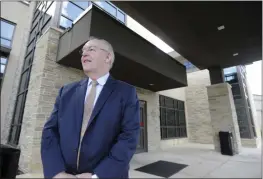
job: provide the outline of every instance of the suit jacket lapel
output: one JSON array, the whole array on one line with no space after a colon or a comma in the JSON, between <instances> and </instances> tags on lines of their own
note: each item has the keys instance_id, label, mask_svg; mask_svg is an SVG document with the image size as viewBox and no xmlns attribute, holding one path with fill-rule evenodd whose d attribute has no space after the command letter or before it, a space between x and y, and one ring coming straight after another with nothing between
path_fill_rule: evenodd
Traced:
<instances>
[{"instance_id":1,"label":"suit jacket lapel","mask_svg":"<svg viewBox=\"0 0 263 179\"><path fill-rule=\"evenodd\" d=\"M81 132L80 131L82 125L83 115L84 107L84 103L87 87L88 82L89 78L87 78L83 80L79 83L79 85L76 89L76 93L75 93L77 97L75 98L76 100L76 114L77 124L77 128L79 131L77 132Z\"/></svg>"},{"instance_id":2,"label":"suit jacket lapel","mask_svg":"<svg viewBox=\"0 0 263 179\"><path fill-rule=\"evenodd\" d=\"M91 122L92 122L103 106L109 97L112 92L113 92L115 88L116 80L110 75L100 94L93 110L91 117L89 121L88 126L88 128Z\"/></svg>"}]
</instances>

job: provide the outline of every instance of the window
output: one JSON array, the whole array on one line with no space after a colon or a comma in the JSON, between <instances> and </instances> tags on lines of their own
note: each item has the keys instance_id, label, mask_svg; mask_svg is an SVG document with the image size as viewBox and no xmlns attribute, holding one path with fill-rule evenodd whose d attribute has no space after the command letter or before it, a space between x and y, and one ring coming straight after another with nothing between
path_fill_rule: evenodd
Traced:
<instances>
[{"instance_id":1,"label":"window","mask_svg":"<svg viewBox=\"0 0 263 179\"><path fill-rule=\"evenodd\" d=\"M232 92L233 96L240 95L241 97L241 92L239 84L234 84L230 85L232 86L231 90L232 88Z\"/></svg>"},{"instance_id":2,"label":"window","mask_svg":"<svg viewBox=\"0 0 263 179\"><path fill-rule=\"evenodd\" d=\"M20 81L17 94L16 96L16 100L14 108L14 112L12 118L11 126L10 128L8 140L8 144L15 146L19 143L20 134L21 130L21 126L23 122L23 116L26 98L27 98L28 87L30 79L30 73L32 69L33 59L36 43L36 41L49 26L53 15L55 11L55 5L54 1L38 1L37 6L34 12L34 16L32 22L29 36L29 40L26 46L26 54L24 58L24 62L22 71L20 75Z\"/></svg>"},{"instance_id":3,"label":"window","mask_svg":"<svg viewBox=\"0 0 263 179\"><path fill-rule=\"evenodd\" d=\"M116 17L116 15L117 9L112 5L108 2L104 1L95 1L96 5L97 4L102 8L115 17Z\"/></svg>"},{"instance_id":4,"label":"window","mask_svg":"<svg viewBox=\"0 0 263 179\"><path fill-rule=\"evenodd\" d=\"M107 12L109 13L116 18L122 22L125 23L125 13L124 13L119 9L111 3L108 1L94 1L96 4Z\"/></svg>"},{"instance_id":5,"label":"window","mask_svg":"<svg viewBox=\"0 0 263 179\"><path fill-rule=\"evenodd\" d=\"M72 24L75 19L91 4L88 2L77 2L73 1L73 2L68 1L64 1L62 6L62 10L60 20L60 28L65 29L71 27Z\"/></svg>"},{"instance_id":6,"label":"window","mask_svg":"<svg viewBox=\"0 0 263 179\"><path fill-rule=\"evenodd\" d=\"M2 79L4 74L7 63L7 58L5 57L1 57L1 61L0 62L1 66L0 77Z\"/></svg>"},{"instance_id":7,"label":"window","mask_svg":"<svg viewBox=\"0 0 263 179\"><path fill-rule=\"evenodd\" d=\"M237 69L236 66L232 67L226 68L223 70L225 75L235 73L237 73Z\"/></svg>"},{"instance_id":8,"label":"window","mask_svg":"<svg viewBox=\"0 0 263 179\"><path fill-rule=\"evenodd\" d=\"M117 13L117 17L120 21L125 22L125 14L118 10Z\"/></svg>"},{"instance_id":9,"label":"window","mask_svg":"<svg viewBox=\"0 0 263 179\"><path fill-rule=\"evenodd\" d=\"M78 7L70 2L65 2L67 1L63 2L62 13L63 16L65 17L65 16L72 20L73 21L80 15L83 10Z\"/></svg>"},{"instance_id":10,"label":"window","mask_svg":"<svg viewBox=\"0 0 263 179\"><path fill-rule=\"evenodd\" d=\"M90 3L88 2L75 2L74 0L73 4L75 4L83 9L87 9L89 7Z\"/></svg>"},{"instance_id":11,"label":"window","mask_svg":"<svg viewBox=\"0 0 263 179\"><path fill-rule=\"evenodd\" d=\"M229 83L230 84L238 83L238 78L237 73L234 73L230 74L225 74L225 81Z\"/></svg>"},{"instance_id":12,"label":"window","mask_svg":"<svg viewBox=\"0 0 263 179\"><path fill-rule=\"evenodd\" d=\"M72 26L73 21L79 17L81 13L91 5L91 2L89 1L64 1L62 7L62 11L60 19L60 28L64 29L69 28ZM101 8L116 18L120 21L124 23L125 23L125 13L124 13L119 9L109 2L107 1L94 1L93 4Z\"/></svg>"},{"instance_id":13,"label":"window","mask_svg":"<svg viewBox=\"0 0 263 179\"><path fill-rule=\"evenodd\" d=\"M196 67L191 63L192 62L186 61L184 62L184 66L185 66L187 70L194 68Z\"/></svg>"},{"instance_id":14,"label":"window","mask_svg":"<svg viewBox=\"0 0 263 179\"><path fill-rule=\"evenodd\" d=\"M5 70L5 67L7 63L7 58L3 57L1 57L1 74L3 74Z\"/></svg>"},{"instance_id":15,"label":"window","mask_svg":"<svg viewBox=\"0 0 263 179\"><path fill-rule=\"evenodd\" d=\"M1 20L1 46L2 46L6 47L11 48L12 44L12 40L15 27L15 25L14 24L9 22L2 19Z\"/></svg>"},{"instance_id":16,"label":"window","mask_svg":"<svg viewBox=\"0 0 263 179\"><path fill-rule=\"evenodd\" d=\"M1 59L0 63L1 67L0 71L1 69L0 74L0 86L3 86L1 85L2 83L3 78L7 63L7 58L5 57L1 57L0 61Z\"/></svg>"},{"instance_id":17,"label":"window","mask_svg":"<svg viewBox=\"0 0 263 179\"><path fill-rule=\"evenodd\" d=\"M161 135L161 139L178 138L187 137L186 124L185 115L184 102L179 100L174 99L160 95L159 99L160 107L160 119Z\"/></svg>"},{"instance_id":18,"label":"window","mask_svg":"<svg viewBox=\"0 0 263 179\"><path fill-rule=\"evenodd\" d=\"M30 1L20 1L23 3L27 5L31 4L30 3Z\"/></svg>"}]
</instances>

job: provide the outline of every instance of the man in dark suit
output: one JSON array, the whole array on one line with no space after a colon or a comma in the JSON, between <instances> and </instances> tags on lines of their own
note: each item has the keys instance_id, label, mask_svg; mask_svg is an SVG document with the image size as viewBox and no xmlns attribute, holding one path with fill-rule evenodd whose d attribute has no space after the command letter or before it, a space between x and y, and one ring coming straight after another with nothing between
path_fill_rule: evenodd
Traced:
<instances>
[{"instance_id":1,"label":"man in dark suit","mask_svg":"<svg viewBox=\"0 0 263 179\"><path fill-rule=\"evenodd\" d=\"M50 117L46 123L43 130L41 144L41 154L44 176L47 178L128 178L129 163L135 152L139 135L139 103L135 88L128 84L114 79L109 73L114 61L114 52L112 47L106 40L94 38L86 43L81 52L81 61L84 72L88 77L80 82L75 82L64 86L60 89L59 94L56 99L55 105Z\"/></svg>"}]
</instances>

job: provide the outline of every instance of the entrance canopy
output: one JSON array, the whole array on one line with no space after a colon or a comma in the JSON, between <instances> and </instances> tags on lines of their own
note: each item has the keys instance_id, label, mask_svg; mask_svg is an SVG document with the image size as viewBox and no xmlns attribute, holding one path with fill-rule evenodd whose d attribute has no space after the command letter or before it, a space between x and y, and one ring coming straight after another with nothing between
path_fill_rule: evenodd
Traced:
<instances>
[{"instance_id":1,"label":"entrance canopy","mask_svg":"<svg viewBox=\"0 0 263 179\"><path fill-rule=\"evenodd\" d=\"M197 2L177 1L168 1L164 2L158 1L154 2L140 1L113 1L113 3L153 33L159 37L185 58L201 69L213 67L226 67L250 63L262 59L262 1L250 1L252 2L236 1L231 2L221 1L216 2L210 1Z\"/></svg>"},{"instance_id":2,"label":"entrance canopy","mask_svg":"<svg viewBox=\"0 0 263 179\"><path fill-rule=\"evenodd\" d=\"M121 23L111 17L105 12L94 6L85 13L73 26L70 30L65 32L60 38L57 62L64 65L73 67L78 69L82 69L79 51L91 36L105 39L111 43L115 52L115 61L111 73L114 77L121 80L136 86L153 91L158 91L175 88L182 87L187 85L186 74L186 70L184 66L137 34Z\"/></svg>"}]
</instances>

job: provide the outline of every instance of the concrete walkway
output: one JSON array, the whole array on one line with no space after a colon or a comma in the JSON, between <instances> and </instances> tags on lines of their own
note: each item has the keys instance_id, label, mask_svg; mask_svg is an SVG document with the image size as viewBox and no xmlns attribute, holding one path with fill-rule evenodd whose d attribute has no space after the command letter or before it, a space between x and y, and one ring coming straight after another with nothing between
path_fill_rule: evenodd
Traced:
<instances>
[{"instance_id":1,"label":"concrete walkway","mask_svg":"<svg viewBox=\"0 0 263 179\"><path fill-rule=\"evenodd\" d=\"M152 152L136 154L133 158L131 162L130 178L161 178L161 177L133 170L135 169L151 163L155 162L159 160L163 160L188 165L188 166L169 178L261 178L261 148L257 149L247 148L243 148L241 153L237 155L233 156L225 156L218 153L214 151L212 145L192 144L183 144L176 147L171 148L164 151ZM40 174L26 174L22 175L16 177L18 178L41 178L44 176Z\"/></svg>"},{"instance_id":2,"label":"concrete walkway","mask_svg":"<svg viewBox=\"0 0 263 179\"><path fill-rule=\"evenodd\" d=\"M184 144L161 152L157 152L143 153L135 155L132 160L131 165L131 170L154 162L159 160L163 160L188 165L188 166L169 178L261 178L261 149L243 148L241 153L237 155L233 156L226 156L221 154L214 151L212 145L192 144ZM136 171L130 170L130 176L133 177L149 178L151 177L160 178L160 177L151 175Z\"/></svg>"}]
</instances>

